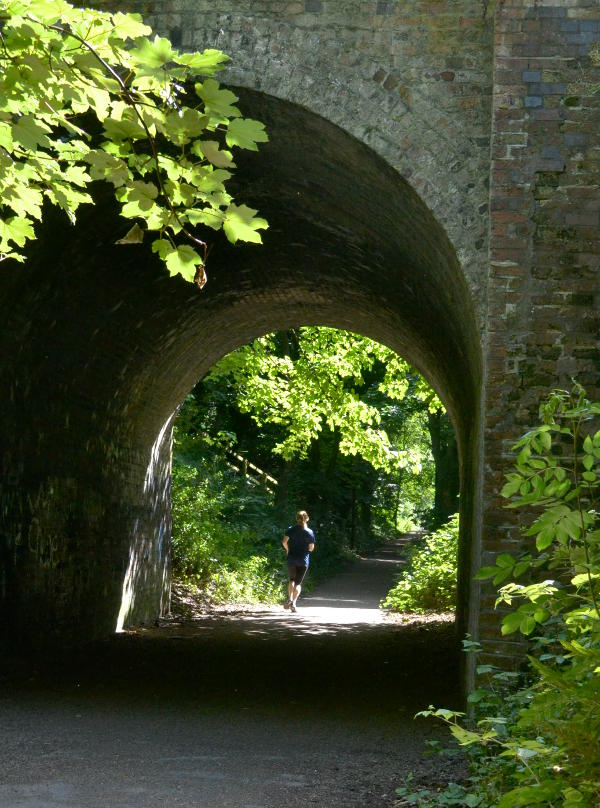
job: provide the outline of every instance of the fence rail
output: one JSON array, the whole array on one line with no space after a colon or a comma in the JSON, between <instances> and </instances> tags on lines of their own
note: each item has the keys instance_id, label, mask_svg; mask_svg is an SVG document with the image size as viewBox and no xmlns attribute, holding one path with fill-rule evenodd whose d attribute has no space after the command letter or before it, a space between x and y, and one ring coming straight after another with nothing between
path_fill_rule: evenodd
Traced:
<instances>
[{"instance_id":1,"label":"fence rail","mask_svg":"<svg viewBox=\"0 0 600 808\"><path fill-rule=\"evenodd\" d=\"M250 481L256 484L260 484L270 493L274 493L275 489L278 484L277 480L244 457L234 452L227 452L227 461L229 466L236 471L242 474Z\"/></svg>"}]
</instances>

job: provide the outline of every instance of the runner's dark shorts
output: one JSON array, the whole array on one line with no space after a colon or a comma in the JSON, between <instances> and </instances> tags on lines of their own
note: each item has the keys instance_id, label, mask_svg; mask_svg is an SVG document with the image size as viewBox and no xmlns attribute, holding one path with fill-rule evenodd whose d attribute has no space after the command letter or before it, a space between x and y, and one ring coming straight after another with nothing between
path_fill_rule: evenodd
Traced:
<instances>
[{"instance_id":1,"label":"runner's dark shorts","mask_svg":"<svg viewBox=\"0 0 600 808\"><path fill-rule=\"evenodd\" d=\"M295 562L288 562L289 580L294 582L297 585L301 584L308 568L307 565L294 563Z\"/></svg>"}]
</instances>

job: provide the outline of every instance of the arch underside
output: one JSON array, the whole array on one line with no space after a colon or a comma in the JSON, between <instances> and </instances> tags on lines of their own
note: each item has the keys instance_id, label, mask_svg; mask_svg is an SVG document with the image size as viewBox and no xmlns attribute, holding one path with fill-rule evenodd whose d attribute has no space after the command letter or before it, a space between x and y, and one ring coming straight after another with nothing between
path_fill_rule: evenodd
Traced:
<instances>
[{"instance_id":1,"label":"arch underside","mask_svg":"<svg viewBox=\"0 0 600 808\"><path fill-rule=\"evenodd\" d=\"M294 105L248 90L239 91L243 113L266 122L271 140L259 152L240 156L235 195L270 221L262 246L230 246L223 237L210 234L209 283L202 292L179 279L170 280L147 247L114 245L128 228L99 188L97 205L83 212L75 229L53 214L26 266L4 270L4 311L9 312L3 338L4 355L12 359L3 369L10 394L3 463L16 482L11 513L5 516L5 600L15 626L43 633L49 623L61 633L113 631L118 614L123 624L157 615L168 587L169 485L169 419L195 382L225 353L269 331L300 325L323 324L362 333L395 349L423 373L447 405L457 432L462 469L461 507L470 525L475 481L473 441L477 431L481 377L481 348L468 287L448 237L407 182L365 146L325 120Z\"/></svg>"}]
</instances>

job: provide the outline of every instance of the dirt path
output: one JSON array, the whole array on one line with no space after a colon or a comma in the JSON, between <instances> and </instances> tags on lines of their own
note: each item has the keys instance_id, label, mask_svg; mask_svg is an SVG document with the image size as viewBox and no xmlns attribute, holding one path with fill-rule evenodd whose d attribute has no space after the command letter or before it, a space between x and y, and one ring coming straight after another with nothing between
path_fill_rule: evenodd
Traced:
<instances>
[{"instance_id":1,"label":"dirt path","mask_svg":"<svg viewBox=\"0 0 600 808\"><path fill-rule=\"evenodd\" d=\"M449 621L423 620L409 623L385 617L376 607L398 568L395 559L382 556L361 561L300 601L297 615L278 608L228 610L116 637L74 659L48 664L23 685L5 677L0 700L0 808L156 808L175 805L190 808L295 808L311 804L323 808L392 808L395 788L409 771L444 777L442 760L421 757L426 738L440 735L434 724L412 718L416 710L432 702L449 706L458 703L458 679L453 627Z\"/></svg>"}]
</instances>

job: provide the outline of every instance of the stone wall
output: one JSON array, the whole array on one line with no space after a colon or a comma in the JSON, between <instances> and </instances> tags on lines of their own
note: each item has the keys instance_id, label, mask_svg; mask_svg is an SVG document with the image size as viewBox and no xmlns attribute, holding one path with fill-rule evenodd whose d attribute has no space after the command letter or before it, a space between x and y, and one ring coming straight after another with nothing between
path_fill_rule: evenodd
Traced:
<instances>
[{"instance_id":1,"label":"stone wall","mask_svg":"<svg viewBox=\"0 0 600 808\"><path fill-rule=\"evenodd\" d=\"M169 495L169 424L173 413L197 380L226 352L268 331L306 324L325 324L357 331L386 343L423 369L448 404L462 449L465 524L470 526L474 468L471 446L476 445L482 372L479 339L467 282L448 237L410 185L371 150L339 128L296 105L258 93L240 90L244 101L267 123L272 139L257 153L239 160L239 192L271 222L263 247L232 246L216 235L211 243L208 286L202 292L179 279L171 279L146 247L115 246L128 224L118 220L108 198L98 195L95 208L83 210L74 228L57 212L49 217L24 267L7 267L0 290L5 320L0 340L2 386L10 391L0 429L3 464L13 491L1 516L5 553L3 603L13 635L44 639L101 636L119 626L150 619L161 611L168 583ZM37 523L43 525L41 540L31 544L21 541ZM53 563L45 564L45 540L54 542Z\"/></svg>"},{"instance_id":2,"label":"stone wall","mask_svg":"<svg viewBox=\"0 0 600 808\"><path fill-rule=\"evenodd\" d=\"M493 15L486 0L240 0L128 0L126 4L102 0L98 6L136 9L159 32L172 38L184 49L216 47L231 55L230 67L221 75L230 84L254 89L296 104L332 122L372 149L409 182L449 235L469 284L482 325L485 319L491 83L493 47ZM252 117L252 108L243 112Z\"/></svg>"}]
</instances>

